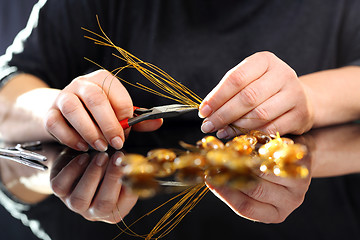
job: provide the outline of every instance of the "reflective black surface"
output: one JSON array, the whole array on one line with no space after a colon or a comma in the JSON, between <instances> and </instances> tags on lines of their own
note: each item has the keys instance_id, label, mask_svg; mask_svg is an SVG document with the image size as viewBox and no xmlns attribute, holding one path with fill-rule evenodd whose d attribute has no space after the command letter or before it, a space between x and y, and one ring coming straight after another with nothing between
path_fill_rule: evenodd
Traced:
<instances>
[{"instance_id":1,"label":"reflective black surface","mask_svg":"<svg viewBox=\"0 0 360 240\"><path fill-rule=\"evenodd\" d=\"M328 239L357 239L360 233L360 194L358 190L360 181L360 164L358 160L360 151L360 124L349 124L314 130L300 137L294 137L296 142L300 142L308 146L314 172L319 177L313 178L303 204L298 208L281 224L269 224L257 223L241 218L215 196L209 192L200 202L165 239ZM112 239L121 231L114 225L98 222L89 222L71 211L56 197L52 195L36 204L28 205L29 209L23 212L28 218L39 221L41 228L53 239ZM168 122L158 131L151 133L140 133L132 132L127 140L124 148L124 152L139 153L143 154L154 148L180 148L178 142L182 140L189 143L193 143L205 136L199 131L200 123L194 122L185 126L178 122ZM126 223L130 223L169 199L173 195L161 194L150 199L140 200L125 219ZM43 151L49 157L49 161L65 165L80 153L59 145L44 145ZM145 218L133 229L137 232L143 234L149 232L169 207L167 207ZM122 235L117 239L136 239L132 236ZM109 155L113 154L115 150L109 150ZM94 151L89 155L95 155Z\"/></svg>"}]
</instances>

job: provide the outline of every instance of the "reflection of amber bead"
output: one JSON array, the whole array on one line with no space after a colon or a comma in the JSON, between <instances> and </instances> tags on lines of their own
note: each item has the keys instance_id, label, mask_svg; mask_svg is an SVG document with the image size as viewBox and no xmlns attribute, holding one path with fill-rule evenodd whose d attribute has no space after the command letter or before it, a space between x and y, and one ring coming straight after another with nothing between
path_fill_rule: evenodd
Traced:
<instances>
[{"instance_id":1,"label":"reflection of amber bead","mask_svg":"<svg viewBox=\"0 0 360 240\"><path fill-rule=\"evenodd\" d=\"M206 155L206 158L210 166L214 167L227 168L237 172L241 172L248 171L249 167L252 163L252 157L238 154L237 152L226 149L220 149L218 150L213 150L209 151Z\"/></svg>"},{"instance_id":2,"label":"reflection of amber bead","mask_svg":"<svg viewBox=\"0 0 360 240\"><path fill-rule=\"evenodd\" d=\"M129 176L155 176L158 171L158 165L154 163L150 162L139 162L137 163L132 163L125 166L123 170L124 175Z\"/></svg>"},{"instance_id":3,"label":"reflection of amber bead","mask_svg":"<svg viewBox=\"0 0 360 240\"><path fill-rule=\"evenodd\" d=\"M177 157L174 161L174 165L175 169L194 168L204 168L206 164L206 157L198 153L188 153Z\"/></svg>"},{"instance_id":4,"label":"reflection of amber bead","mask_svg":"<svg viewBox=\"0 0 360 240\"><path fill-rule=\"evenodd\" d=\"M286 163L294 163L300 160L304 157L307 152L307 150L305 146L298 144L294 144L292 145L286 145L284 146L280 149L276 151L273 155L273 159L276 163L280 164L281 163L285 164Z\"/></svg>"},{"instance_id":5,"label":"reflection of amber bead","mask_svg":"<svg viewBox=\"0 0 360 240\"><path fill-rule=\"evenodd\" d=\"M204 171L200 169L189 167L191 168L186 168L180 169L175 173L175 177L176 181L185 182L183 183L191 184L196 185L194 184L203 183L204 181Z\"/></svg>"},{"instance_id":6,"label":"reflection of amber bead","mask_svg":"<svg viewBox=\"0 0 360 240\"><path fill-rule=\"evenodd\" d=\"M129 188L131 192L137 195L141 198L146 198L153 197L160 189L159 183L152 178L133 177L124 179L124 184Z\"/></svg>"},{"instance_id":7,"label":"reflection of amber bead","mask_svg":"<svg viewBox=\"0 0 360 240\"><path fill-rule=\"evenodd\" d=\"M304 178L307 177L309 173L308 169L305 166L293 164L286 164L284 165L275 165L273 169L274 174L281 177Z\"/></svg>"},{"instance_id":8,"label":"reflection of amber bead","mask_svg":"<svg viewBox=\"0 0 360 240\"><path fill-rule=\"evenodd\" d=\"M220 140L213 136L205 136L205 137L198 141L196 145L200 148L207 149L220 149L224 148L224 143Z\"/></svg>"},{"instance_id":9,"label":"reflection of amber bead","mask_svg":"<svg viewBox=\"0 0 360 240\"><path fill-rule=\"evenodd\" d=\"M247 155L251 154L254 149L257 142L257 140L254 136L242 135L237 137L236 137L226 143L225 147L236 151L241 154L245 154Z\"/></svg>"},{"instance_id":10,"label":"reflection of amber bead","mask_svg":"<svg viewBox=\"0 0 360 240\"><path fill-rule=\"evenodd\" d=\"M207 182L208 182L212 185L217 187L224 186L225 186L229 179L229 171L221 171L221 169L215 168L209 168L205 173L205 177Z\"/></svg>"},{"instance_id":11,"label":"reflection of amber bead","mask_svg":"<svg viewBox=\"0 0 360 240\"><path fill-rule=\"evenodd\" d=\"M121 158L123 160L121 161L123 165L131 164L135 164L143 162L147 162L148 161L146 157L140 154L127 154Z\"/></svg>"},{"instance_id":12,"label":"reflection of amber bead","mask_svg":"<svg viewBox=\"0 0 360 240\"><path fill-rule=\"evenodd\" d=\"M274 154L278 151L290 145L292 145L295 143L291 140L292 139L276 137L278 138L273 139L260 147L258 151L260 157L261 157L264 159L272 159L277 156L274 156Z\"/></svg>"},{"instance_id":13,"label":"reflection of amber bead","mask_svg":"<svg viewBox=\"0 0 360 240\"><path fill-rule=\"evenodd\" d=\"M251 170L246 173L240 174L237 172L232 171L228 169L223 169L211 168L206 171L206 181L212 185L216 187L226 186L227 187L239 189L243 189L252 186L256 181L256 180L255 176L251 174Z\"/></svg>"},{"instance_id":14,"label":"reflection of amber bead","mask_svg":"<svg viewBox=\"0 0 360 240\"><path fill-rule=\"evenodd\" d=\"M176 154L172 151L168 149L156 149L149 151L147 154L147 158L151 161L163 162L166 161L172 161L176 158Z\"/></svg>"},{"instance_id":15,"label":"reflection of amber bead","mask_svg":"<svg viewBox=\"0 0 360 240\"><path fill-rule=\"evenodd\" d=\"M158 177L165 177L169 176L174 173L175 169L173 162L163 162L156 164L158 165L158 169L155 176Z\"/></svg>"}]
</instances>

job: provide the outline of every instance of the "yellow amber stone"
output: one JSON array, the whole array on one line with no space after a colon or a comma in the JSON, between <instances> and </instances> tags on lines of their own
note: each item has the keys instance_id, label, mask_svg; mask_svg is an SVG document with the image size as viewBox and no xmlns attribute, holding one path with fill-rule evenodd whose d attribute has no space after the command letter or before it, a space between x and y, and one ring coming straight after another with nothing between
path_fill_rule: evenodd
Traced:
<instances>
[{"instance_id":1,"label":"yellow amber stone","mask_svg":"<svg viewBox=\"0 0 360 240\"><path fill-rule=\"evenodd\" d=\"M223 149L224 147L224 143L220 140L217 138L213 136L205 136L205 137L198 141L196 145L197 145L197 147L205 149Z\"/></svg>"},{"instance_id":2,"label":"yellow amber stone","mask_svg":"<svg viewBox=\"0 0 360 240\"><path fill-rule=\"evenodd\" d=\"M176 155L172 150L166 149L156 149L149 151L147 154L147 158L151 161L165 162L166 161L174 161L175 157L176 159Z\"/></svg>"},{"instance_id":3,"label":"yellow amber stone","mask_svg":"<svg viewBox=\"0 0 360 240\"><path fill-rule=\"evenodd\" d=\"M174 161L174 167L175 169L194 168L204 168L206 164L206 158L202 154L196 153L186 153L186 154L178 156Z\"/></svg>"}]
</instances>

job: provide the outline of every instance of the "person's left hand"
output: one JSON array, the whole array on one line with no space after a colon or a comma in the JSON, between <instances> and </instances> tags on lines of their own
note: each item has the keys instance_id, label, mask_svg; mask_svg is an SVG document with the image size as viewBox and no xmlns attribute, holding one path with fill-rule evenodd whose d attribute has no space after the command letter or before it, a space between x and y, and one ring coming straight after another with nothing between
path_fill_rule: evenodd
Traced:
<instances>
[{"instance_id":1,"label":"person's left hand","mask_svg":"<svg viewBox=\"0 0 360 240\"><path fill-rule=\"evenodd\" d=\"M273 174L260 174L260 180L253 187L245 189L235 189L224 187L215 187L208 183L207 184L211 191L231 208L234 212L243 217L251 220L266 223L279 223L284 221L295 209L301 205L310 184L310 176L303 178L286 178L278 177ZM310 162L306 165L310 166Z\"/></svg>"},{"instance_id":2,"label":"person's left hand","mask_svg":"<svg viewBox=\"0 0 360 240\"><path fill-rule=\"evenodd\" d=\"M231 124L236 127L248 129L257 129L269 134L274 134L278 132L282 135L288 133L301 134L309 130L313 124L313 119L312 106L309 102L307 94L310 90L299 80L294 70L273 54L268 52L258 52L247 58L227 73L216 87L209 93L200 106L199 111L199 116L206 118L201 128L204 133L218 131L216 135L220 138L229 138L242 133L228 126Z\"/></svg>"},{"instance_id":3,"label":"person's left hand","mask_svg":"<svg viewBox=\"0 0 360 240\"><path fill-rule=\"evenodd\" d=\"M123 156L123 152L116 152L109 160L108 153L98 153L91 159L89 154L85 153L76 157L68 163L59 161L53 166L50 178L51 182L51 186L55 195L59 197L69 209L81 215L86 219L92 221L101 221L111 223L116 223L122 220L130 211L137 201L138 197L132 194L123 187L120 180L122 176L121 156Z\"/></svg>"}]
</instances>

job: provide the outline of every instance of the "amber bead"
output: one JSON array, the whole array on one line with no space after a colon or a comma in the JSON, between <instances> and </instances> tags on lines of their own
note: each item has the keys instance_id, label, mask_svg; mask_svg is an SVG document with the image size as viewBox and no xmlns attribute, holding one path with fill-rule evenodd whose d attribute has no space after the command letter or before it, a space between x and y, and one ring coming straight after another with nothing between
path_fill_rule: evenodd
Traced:
<instances>
[{"instance_id":1,"label":"amber bead","mask_svg":"<svg viewBox=\"0 0 360 240\"><path fill-rule=\"evenodd\" d=\"M187 153L177 157L174 161L174 165L175 169L194 168L198 168L202 169L205 167L206 163L206 159L204 155L197 153Z\"/></svg>"},{"instance_id":2,"label":"amber bead","mask_svg":"<svg viewBox=\"0 0 360 240\"><path fill-rule=\"evenodd\" d=\"M220 140L217 138L213 136L205 136L205 137L198 141L196 145L197 145L197 147L210 150L211 149L223 149L224 147L224 143Z\"/></svg>"},{"instance_id":3,"label":"amber bead","mask_svg":"<svg viewBox=\"0 0 360 240\"><path fill-rule=\"evenodd\" d=\"M236 137L226 143L225 146L226 148L234 150L241 154L243 154L248 155L252 153L255 148L256 142L257 144L257 140L254 136L242 135L237 137Z\"/></svg>"},{"instance_id":4,"label":"amber bead","mask_svg":"<svg viewBox=\"0 0 360 240\"><path fill-rule=\"evenodd\" d=\"M153 150L152 150L147 153L147 157L150 161L165 162L165 161L169 162L174 161L175 157L176 159L176 153L175 155L174 151L167 149L155 149Z\"/></svg>"}]
</instances>

